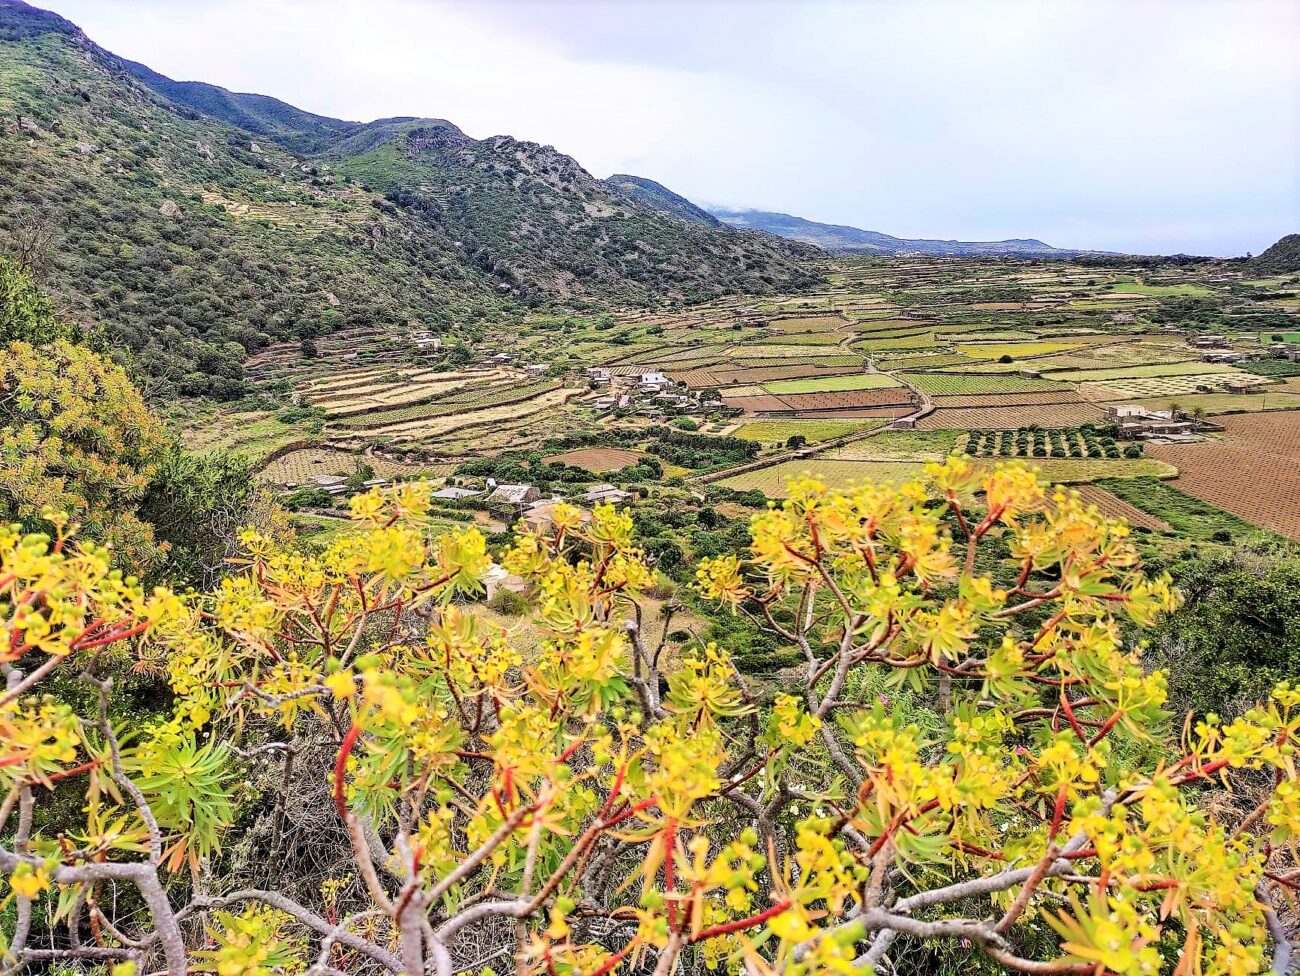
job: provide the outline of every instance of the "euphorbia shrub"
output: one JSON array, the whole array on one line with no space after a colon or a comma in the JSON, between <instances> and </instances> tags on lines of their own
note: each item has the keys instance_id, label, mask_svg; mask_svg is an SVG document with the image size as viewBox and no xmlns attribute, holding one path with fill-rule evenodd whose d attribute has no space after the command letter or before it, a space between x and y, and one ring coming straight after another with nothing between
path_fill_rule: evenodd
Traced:
<instances>
[{"instance_id":1,"label":"euphorbia shrub","mask_svg":"<svg viewBox=\"0 0 1300 976\"><path fill-rule=\"evenodd\" d=\"M0 701L0 862L17 914L4 951L16 963L63 958L136 961L178 976L189 967L228 974L356 972L598 974L617 972L853 973L882 966L905 941L944 941L1010 969L1034 973L1246 973L1289 966L1293 843L1300 821L1293 753L1300 694L1287 687L1235 722L1170 720L1163 674L1147 672L1121 621L1144 626L1178 603L1166 580L1144 577L1126 527L1018 465L984 468L954 457L913 483L834 490L811 478L791 484L786 501L753 518L750 553L704 562L697 575L702 594L761 620L805 659L769 697L746 685L721 645L675 649L650 633L640 595L653 582L625 513L557 506L550 534L522 532L501 562L533 584L535 640L518 642L469 604L491 559L476 529L434 534L421 483L354 498L355 528L317 553L291 552L249 533L246 563L212 594L145 593L95 546L0 529L0 652L9 688ZM284 790L322 789L361 885L330 881L315 903L223 875L224 854L249 827L234 794L247 768L282 762ZM126 664L166 676L171 714L121 737L109 719L113 672ZM36 807L71 783L85 790L85 822L52 835L34 828ZM79 710L42 692L51 675L84 673L99 707ZM144 910L113 914L121 887L135 886ZM38 946L30 937L37 911L52 935Z\"/></svg>"}]
</instances>

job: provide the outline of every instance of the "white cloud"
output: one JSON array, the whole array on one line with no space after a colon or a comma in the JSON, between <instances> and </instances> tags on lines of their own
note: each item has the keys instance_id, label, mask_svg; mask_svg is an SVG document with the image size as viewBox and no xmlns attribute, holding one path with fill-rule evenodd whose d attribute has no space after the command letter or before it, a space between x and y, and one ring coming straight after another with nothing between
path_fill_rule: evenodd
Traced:
<instances>
[{"instance_id":1,"label":"white cloud","mask_svg":"<svg viewBox=\"0 0 1300 976\"><path fill-rule=\"evenodd\" d=\"M1030 235L1068 246L1212 253L1257 252L1281 234L1300 229L1300 0L919 0L912 2L593 0L451 2L447 0L46 0L106 47L170 75L274 95L308 110L357 120L403 114L445 117L477 137L502 132L555 145L598 174L634 171L696 198L775 209L909 236L981 238Z\"/></svg>"}]
</instances>

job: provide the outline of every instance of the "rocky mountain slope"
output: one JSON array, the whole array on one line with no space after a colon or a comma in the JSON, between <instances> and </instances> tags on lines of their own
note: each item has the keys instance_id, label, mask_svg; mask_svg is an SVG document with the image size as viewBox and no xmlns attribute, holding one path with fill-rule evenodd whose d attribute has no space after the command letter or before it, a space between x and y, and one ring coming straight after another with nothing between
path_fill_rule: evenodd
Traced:
<instances>
[{"instance_id":1,"label":"rocky mountain slope","mask_svg":"<svg viewBox=\"0 0 1300 976\"><path fill-rule=\"evenodd\" d=\"M1057 248L1035 239L1015 239L986 242L964 242L953 240L906 239L850 226L820 223L785 214L758 210L713 207L708 210L727 225L738 228L760 230L783 237L808 243L833 253L978 257L998 256L1039 257L1073 257L1094 252Z\"/></svg>"},{"instance_id":2,"label":"rocky mountain slope","mask_svg":"<svg viewBox=\"0 0 1300 976\"><path fill-rule=\"evenodd\" d=\"M1300 270L1300 234L1289 234L1279 240L1253 259L1252 263L1259 268L1275 272L1288 272Z\"/></svg>"},{"instance_id":3,"label":"rocky mountain slope","mask_svg":"<svg viewBox=\"0 0 1300 976\"><path fill-rule=\"evenodd\" d=\"M616 173L605 181L619 193L654 210L686 220L712 227L723 227L723 223L717 217L661 184L643 177Z\"/></svg>"},{"instance_id":4,"label":"rocky mountain slope","mask_svg":"<svg viewBox=\"0 0 1300 976\"><path fill-rule=\"evenodd\" d=\"M44 277L71 317L103 325L112 346L131 350L144 373L181 392L238 395L243 356L274 341L318 336L346 324L388 327L414 320L454 336L473 337L477 320L518 316L536 306L702 299L740 291L760 293L801 287L817 279L806 267L813 249L775 237L679 219L630 199L556 150L502 136L475 141L444 120L393 119L361 125L313 115L266 97L235 94L203 83L177 82L103 51L67 20L15 0L0 0L0 250L20 250L26 237L50 238Z\"/></svg>"}]
</instances>

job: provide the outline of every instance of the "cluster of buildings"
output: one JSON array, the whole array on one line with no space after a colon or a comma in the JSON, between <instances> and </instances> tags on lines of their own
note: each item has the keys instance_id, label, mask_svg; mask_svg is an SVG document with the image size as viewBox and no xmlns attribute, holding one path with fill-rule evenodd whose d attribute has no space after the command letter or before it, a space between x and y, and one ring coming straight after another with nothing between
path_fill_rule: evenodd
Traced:
<instances>
[{"instance_id":1,"label":"cluster of buildings","mask_svg":"<svg viewBox=\"0 0 1300 976\"><path fill-rule=\"evenodd\" d=\"M541 491L536 486L528 484L502 484L489 477L484 488L480 490L454 486L445 487L433 493L432 497L445 500L458 501L480 497L488 507L505 515L523 520L532 529L545 532L552 527L555 504L562 502L593 507L603 503L620 504L632 497L629 493L611 484L605 483L593 486L576 499L564 499L558 496L543 499ZM584 520L590 516L584 513Z\"/></svg>"},{"instance_id":2,"label":"cluster of buildings","mask_svg":"<svg viewBox=\"0 0 1300 976\"><path fill-rule=\"evenodd\" d=\"M341 475L325 474L311 475L301 487L322 489L332 496L338 496L352 493L353 489L348 486L349 478ZM364 492L376 487L386 487L389 483L388 479L374 478L364 481L358 491Z\"/></svg>"},{"instance_id":3,"label":"cluster of buildings","mask_svg":"<svg viewBox=\"0 0 1300 976\"><path fill-rule=\"evenodd\" d=\"M600 411L631 410L641 416L656 418L672 414L699 413L703 407L688 395L686 390L658 371L648 371L626 374L615 374L609 367L590 367L585 372L587 379L598 386L609 386L609 391L596 399L593 404Z\"/></svg>"},{"instance_id":4,"label":"cluster of buildings","mask_svg":"<svg viewBox=\"0 0 1300 976\"><path fill-rule=\"evenodd\" d=\"M1202 429L1203 423L1193 418L1185 417L1174 410L1154 411L1133 403L1106 407L1107 419L1117 427L1120 439L1137 440L1148 440L1152 439L1175 440L1193 439L1197 432Z\"/></svg>"}]
</instances>

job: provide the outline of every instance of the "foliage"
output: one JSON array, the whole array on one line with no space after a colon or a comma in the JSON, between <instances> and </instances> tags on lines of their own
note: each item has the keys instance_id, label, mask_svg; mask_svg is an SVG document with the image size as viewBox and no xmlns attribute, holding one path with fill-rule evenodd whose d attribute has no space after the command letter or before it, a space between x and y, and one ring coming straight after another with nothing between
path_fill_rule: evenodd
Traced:
<instances>
[{"instance_id":1,"label":"foliage","mask_svg":"<svg viewBox=\"0 0 1300 976\"><path fill-rule=\"evenodd\" d=\"M75 332L56 317L52 301L34 284L30 275L15 262L0 254L0 346L17 340L39 345L59 339L72 339Z\"/></svg>"},{"instance_id":2,"label":"foliage","mask_svg":"<svg viewBox=\"0 0 1300 976\"><path fill-rule=\"evenodd\" d=\"M161 558L151 529L136 513L150 483L155 464L167 441L164 433L123 370L86 349L59 340L39 349L23 341L8 345L0 358L0 520L19 520L32 529L47 524L43 512L48 508L79 523L84 536L117 548L126 564L142 570L156 566Z\"/></svg>"},{"instance_id":3,"label":"foliage","mask_svg":"<svg viewBox=\"0 0 1300 976\"><path fill-rule=\"evenodd\" d=\"M960 456L929 466L925 482L831 490L809 478L791 485L787 502L754 516L746 559L727 554L698 567L700 593L754 619L802 652L801 673L760 706L718 644L685 650L672 670L643 635L638 595L652 587L629 516L602 505L584 525L576 508L557 505L552 535L524 532L501 558L505 569L534 583L540 643L525 652L466 608L491 560L477 529L432 532L424 482L354 497L355 529L311 554L288 551L262 533L246 533L246 568L208 595L148 591L117 573L94 543L0 530L0 642L11 689L0 699L0 810L29 809L53 780L86 784L86 824L55 838L33 830L27 813L0 858L20 914L91 899L103 918L94 948L136 959L120 924L177 975L191 960L237 974L303 965L321 937L323 965L445 975L500 947L523 973L702 970L828 975L887 960L897 937L982 952L993 965L1039 973L1250 973L1290 959L1273 879L1291 875L1300 694L1286 686L1232 722L1205 715L1178 735L1166 720L1166 679L1121 643L1120 621L1149 626L1179 601L1167 580L1143 576L1127 529L1014 464L981 473ZM356 923L339 926L283 892L248 889L174 908L161 879L184 866L202 892L221 880L202 876L237 836L232 788L254 756L316 741L332 758L301 782L327 777L363 890L327 909ZM125 736L59 698L34 694L64 660L110 695L102 670L123 654L165 676L175 700L171 717ZM1250 810L1202 809L1199 785L1211 781L1251 783ZM109 919L97 894L112 877L141 891L145 915ZM217 909L204 946L190 947L177 919L205 905ZM8 950L21 959L30 951L21 932Z\"/></svg>"},{"instance_id":4,"label":"foliage","mask_svg":"<svg viewBox=\"0 0 1300 976\"><path fill-rule=\"evenodd\" d=\"M1171 700L1182 710L1191 709L1201 714L1239 715L1265 695L1271 687L1300 673L1300 557L1279 553L1270 544L1260 542L1215 551L1191 553L1170 565L1186 601L1180 612L1162 620L1150 636L1152 660L1169 669Z\"/></svg>"}]
</instances>

